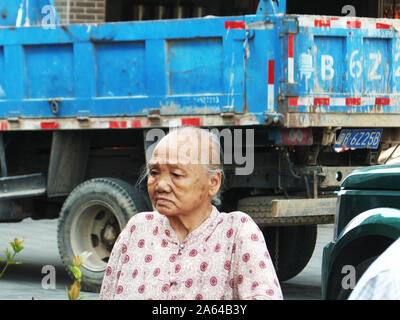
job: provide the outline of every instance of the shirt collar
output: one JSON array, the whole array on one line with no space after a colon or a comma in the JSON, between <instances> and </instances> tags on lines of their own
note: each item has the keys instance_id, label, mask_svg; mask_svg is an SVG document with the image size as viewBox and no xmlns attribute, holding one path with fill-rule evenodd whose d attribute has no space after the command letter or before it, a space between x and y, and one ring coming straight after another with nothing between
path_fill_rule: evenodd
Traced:
<instances>
[{"instance_id":1,"label":"shirt collar","mask_svg":"<svg viewBox=\"0 0 400 320\"><path fill-rule=\"evenodd\" d=\"M186 244L190 243L201 237L206 240L213 231L215 226L217 225L217 219L219 215L219 211L216 207L212 205L212 210L208 218L199 226L187 235L186 239L182 243ZM169 222L168 218L160 214L162 217L162 236L166 235L167 240L176 244L179 244L179 241L177 235L171 226Z\"/></svg>"}]
</instances>

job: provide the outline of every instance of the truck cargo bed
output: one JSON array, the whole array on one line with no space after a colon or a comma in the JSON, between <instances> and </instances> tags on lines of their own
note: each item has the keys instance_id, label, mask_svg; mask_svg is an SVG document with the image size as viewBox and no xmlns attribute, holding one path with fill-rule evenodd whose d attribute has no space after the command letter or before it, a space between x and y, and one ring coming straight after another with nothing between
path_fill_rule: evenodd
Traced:
<instances>
[{"instance_id":1,"label":"truck cargo bed","mask_svg":"<svg viewBox=\"0 0 400 320\"><path fill-rule=\"evenodd\" d=\"M399 38L400 24L398 20L349 17L336 17L264 13L262 4L255 15L150 21L76 25L58 25L47 29L40 26L0 28L0 130L135 128L156 126L164 127L188 124L208 126L278 125L289 128L324 127L362 127L371 128L396 127L400 120L400 69Z\"/></svg>"}]
</instances>

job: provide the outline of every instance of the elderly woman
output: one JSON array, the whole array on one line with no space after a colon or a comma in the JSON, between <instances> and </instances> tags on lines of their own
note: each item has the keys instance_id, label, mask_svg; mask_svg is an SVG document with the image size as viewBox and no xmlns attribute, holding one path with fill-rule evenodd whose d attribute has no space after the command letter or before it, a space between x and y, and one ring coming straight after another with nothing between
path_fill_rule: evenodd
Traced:
<instances>
[{"instance_id":1,"label":"elderly woman","mask_svg":"<svg viewBox=\"0 0 400 320\"><path fill-rule=\"evenodd\" d=\"M184 127L165 136L157 145L148 164L148 191L155 211L139 213L132 217L123 230L114 245L104 277L100 295L100 299L158 299L162 300L203 299L211 300L222 299L282 299L281 289L261 231L251 218L243 212L221 213L212 204L212 198L219 193L223 173L221 168L218 137L203 129Z\"/></svg>"}]
</instances>

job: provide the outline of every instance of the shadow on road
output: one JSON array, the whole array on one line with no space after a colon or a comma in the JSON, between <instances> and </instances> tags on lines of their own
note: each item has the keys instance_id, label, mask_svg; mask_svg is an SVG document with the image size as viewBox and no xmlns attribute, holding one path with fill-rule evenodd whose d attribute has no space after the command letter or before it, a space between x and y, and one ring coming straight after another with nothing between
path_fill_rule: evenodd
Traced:
<instances>
[{"instance_id":1,"label":"shadow on road","mask_svg":"<svg viewBox=\"0 0 400 320\"><path fill-rule=\"evenodd\" d=\"M50 275L49 271L42 273L43 264L25 262L20 265L13 265L9 266L0 281L0 300L31 300L32 298L35 300L67 300L66 285L69 289L73 281L62 266L55 267L55 289L46 287L49 283L48 278L45 277ZM98 293L92 293L82 292L81 295L86 295L87 299L94 300L98 299Z\"/></svg>"},{"instance_id":2,"label":"shadow on road","mask_svg":"<svg viewBox=\"0 0 400 320\"><path fill-rule=\"evenodd\" d=\"M41 287L42 280L49 272L42 273L43 264L28 262L24 262L20 265L10 265L3 276L0 281L3 282L12 281L17 282L24 281L22 282L36 283ZM60 286L64 286L72 282L64 268L60 267L54 267L57 287ZM4 264L0 264L0 268L2 269Z\"/></svg>"},{"instance_id":3,"label":"shadow on road","mask_svg":"<svg viewBox=\"0 0 400 320\"><path fill-rule=\"evenodd\" d=\"M284 299L287 300L320 300L322 296L321 287L319 286L303 285L288 283L283 282L282 284L281 282L281 287L283 294Z\"/></svg>"}]
</instances>

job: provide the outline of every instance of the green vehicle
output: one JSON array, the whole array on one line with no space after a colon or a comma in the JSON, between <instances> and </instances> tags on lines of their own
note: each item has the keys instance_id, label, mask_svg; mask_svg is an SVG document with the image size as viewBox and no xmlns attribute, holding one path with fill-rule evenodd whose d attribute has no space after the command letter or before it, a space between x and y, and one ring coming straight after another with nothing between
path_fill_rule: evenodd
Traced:
<instances>
[{"instance_id":1,"label":"green vehicle","mask_svg":"<svg viewBox=\"0 0 400 320\"><path fill-rule=\"evenodd\" d=\"M334 239L324 247L322 265L322 293L323 299L347 299L358 280L371 263L391 244L400 237L400 165L379 165L356 170L344 179L337 199L334 235Z\"/></svg>"}]
</instances>

